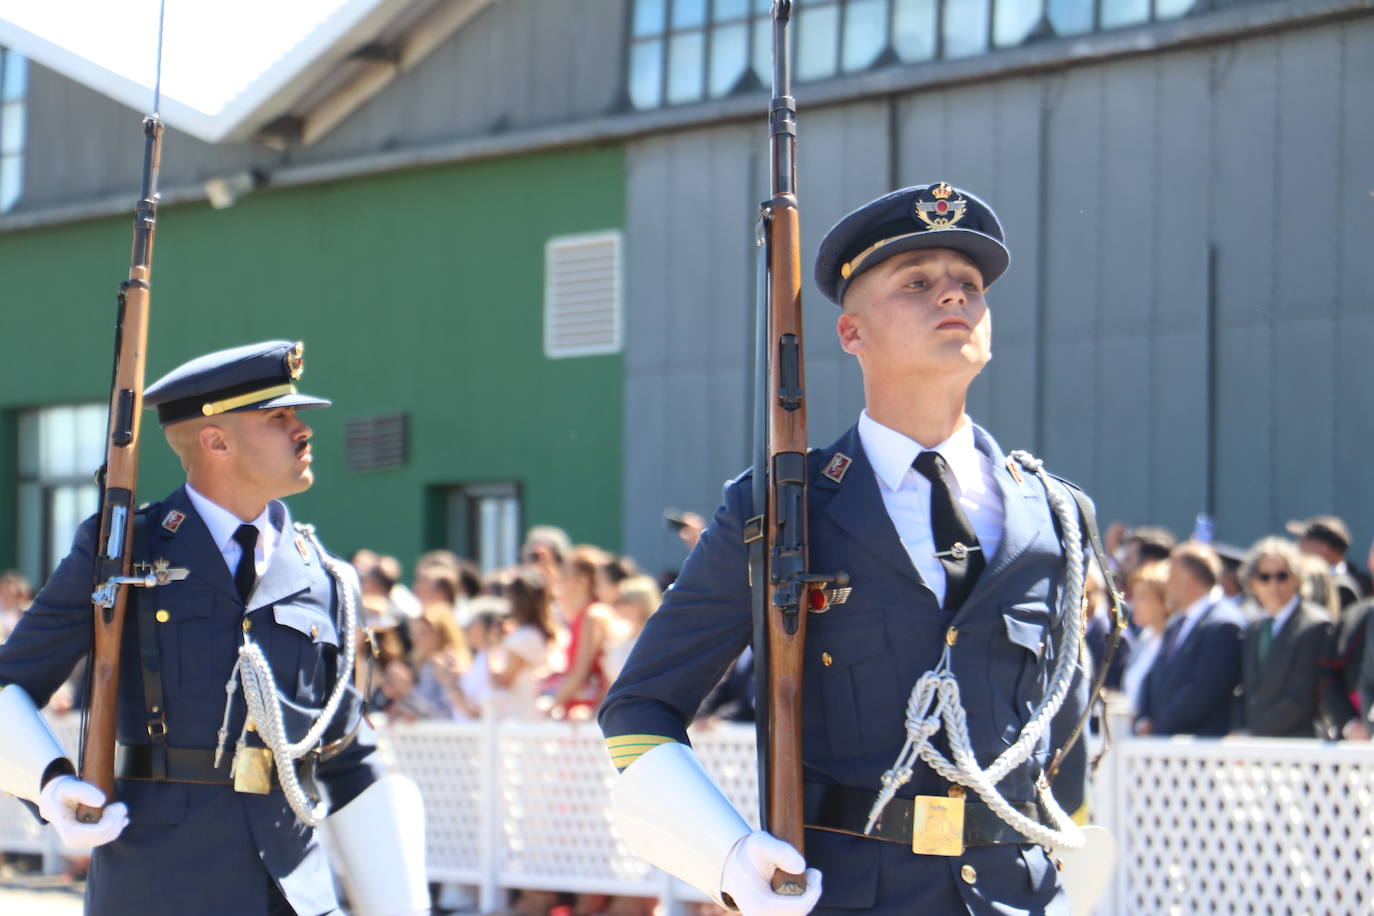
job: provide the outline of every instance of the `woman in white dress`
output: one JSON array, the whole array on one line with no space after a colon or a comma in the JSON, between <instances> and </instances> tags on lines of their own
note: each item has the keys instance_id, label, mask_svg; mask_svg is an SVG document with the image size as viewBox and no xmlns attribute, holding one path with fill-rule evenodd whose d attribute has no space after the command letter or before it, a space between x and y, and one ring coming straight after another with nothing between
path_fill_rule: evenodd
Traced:
<instances>
[{"instance_id":1,"label":"woman in white dress","mask_svg":"<svg viewBox=\"0 0 1374 916\"><path fill-rule=\"evenodd\" d=\"M509 604L507 632L500 644L487 652L491 705L496 716L527 720L542 718L543 714L537 704L540 685L549 675L549 653L555 642L556 633L549 592L538 572L523 570L504 587L504 596Z\"/></svg>"}]
</instances>

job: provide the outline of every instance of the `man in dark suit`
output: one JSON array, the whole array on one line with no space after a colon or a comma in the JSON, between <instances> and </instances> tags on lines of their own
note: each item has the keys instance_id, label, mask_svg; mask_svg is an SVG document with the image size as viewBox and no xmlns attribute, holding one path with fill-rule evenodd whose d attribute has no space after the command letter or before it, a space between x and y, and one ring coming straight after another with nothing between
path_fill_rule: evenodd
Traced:
<instances>
[{"instance_id":1,"label":"man in dark suit","mask_svg":"<svg viewBox=\"0 0 1374 916\"><path fill-rule=\"evenodd\" d=\"M115 765L117 803L81 778L37 712L89 647L92 574L98 519L87 519L65 557L0 651L0 789L33 802L70 848L93 848L85 911L93 916L206 913L280 916L338 911L329 865L313 828L319 822L329 834L360 912L372 915L429 912L423 865L423 816L416 788L402 776L385 776L348 666L357 639L358 583L350 567L323 550L310 527L294 524L282 498L312 485L311 431L296 411L329 405L329 401L298 392L302 347L289 341L272 341L215 353L184 364L145 392L187 474L186 485L138 511L133 544L135 561L187 571L185 578L130 592L123 635ZM98 823L81 823L75 807L108 803ZM328 789L329 817L320 803L317 783Z\"/></svg>"},{"instance_id":2,"label":"man in dark suit","mask_svg":"<svg viewBox=\"0 0 1374 916\"><path fill-rule=\"evenodd\" d=\"M1165 596L1172 613L1157 657L1144 682L1135 732L1146 735L1188 734L1206 736L1224 736L1230 727L1234 691L1241 676L1241 643L1245 619L1226 601L1219 586L1221 563L1209 546L1187 541L1172 550Z\"/></svg>"},{"instance_id":3,"label":"man in dark suit","mask_svg":"<svg viewBox=\"0 0 1374 916\"><path fill-rule=\"evenodd\" d=\"M1272 537L1262 539L1248 552L1242 564L1241 578L1265 614L1247 627L1242 654L1242 694L1233 730L1255 736L1313 738L1319 735L1318 683L1322 672L1317 660L1325 648L1330 627L1328 615L1318 606L1300 600L1300 554L1288 540Z\"/></svg>"},{"instance_id":4,"label":"man in dark suit","mask_svg":"<svg viewBox=\"0 0 1374 916\"><path fill-rule=\"evenodd\" d=\"M793 847L746 825L694 760L686 729L705 694L750 640L751 620L745 524L754 514L751 472L727 484L722 505L642 635L599 715L614 762L623 770L616 787L617 823L633 851L747 914L863 909L873 913L1068 913L1065 895L1038 833L1051 803L1073 812L1085 799L1082 745L1059 774L1051 795L1036 791L1054 748L1060 747L1086 700L1079 641L1081 584L1066 575L1065 549L1081 556L1082 543L1061 544L1054 502L1077 530L1079 516L1066 487L1009 457L964 412L967 387L990 357L990 316L983 292L1008 265L1001 227L991 209L969 193L939 183L894 191L843 218L822 241L816 263L817 285L843 309L836 327L842 349L858 358L867 403L856 426L808 457L810 558L814 570L847 570L853 590L847 601L809 618L804 658L805 861ZM864 827L908 735L903 716L914 684L937 670L955 675L967 714L966 732L956 736L943 726L934 746L965 740L984 768L1013 745L1030 749L999 783L1001 794L1032 823L997 814L965 772L950 780L919 758L870 833ZM913 821L921 810L945 810L955 799L964 812L945 851L913 851ZM774 894L767 883L776 865L796 874L809 864L808 891L802 898ZM1018 742L1058 677L1068 689L1057 716Z\"/></svg>"}]
</instances>

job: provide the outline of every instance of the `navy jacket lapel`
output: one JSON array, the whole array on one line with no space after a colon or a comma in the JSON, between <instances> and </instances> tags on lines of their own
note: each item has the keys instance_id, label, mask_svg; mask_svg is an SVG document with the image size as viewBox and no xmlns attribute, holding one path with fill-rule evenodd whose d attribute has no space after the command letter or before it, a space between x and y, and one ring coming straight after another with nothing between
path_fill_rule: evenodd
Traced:
<instances>
[{"instance_id":1,"label":"navy jacket lapel","mask_svg":"<svg viewBox=\"0 0 1374 916\"><path fill-rule=\"evenodd\" d=\"M982 592L993 587L999 575L1007 569L1030 548L1045 528L1048 520L1048 509L1042 486L1028 472L1022 471L1020 482L1010 473L1006 457L997 444L983 429L974 425L975 445L991 460L993 475L1001 493L1004 516L1003 536L995 553L964 603L965 608L974 607Z\"/></svg>"},{"instance_id":2,"label":"navy jacket lapel","mask_svg":"<svg viewBox=\"0 0 1374 916\"><path fill-rule=\"evenodd\" d=\"M157 506L156 515L149 517L150 533L149 543L155 559L165 557L174 565L189 568L191 576L219 589L238 602L238 593L227 565L204 522L196 511L183 486L178 488Z\"/></svg>"},{"instance_id":3,"label":"navy jacket lapel","mask_svg":"<svg viewBox=\"0 0 1374 916\"><path fill-rule=\"evenodd\" d=\"M826 468L837 451L853 460L839 483L821 474L813 479L812 486L820 491L830 490L835 491L825 508L826 515L860 544L909 578L923 583L904 548L883 503L875 474L863 448L855 425L836 443L823 451L819 457L821 469Z\"/></svg>"},{"instance_id":4,"label":"navy jacket lapel","mask_svg":"<svg viewBox=\"0 0 1374 916\"><path fill-rule=\"evenodd\" d=\"M252 610L271 605L309 589L313 578L310 548L291 525L289 517L283 512L281 536L264 575L259 579L249 597L246 610Z\"/></svg>"}]
</instances>

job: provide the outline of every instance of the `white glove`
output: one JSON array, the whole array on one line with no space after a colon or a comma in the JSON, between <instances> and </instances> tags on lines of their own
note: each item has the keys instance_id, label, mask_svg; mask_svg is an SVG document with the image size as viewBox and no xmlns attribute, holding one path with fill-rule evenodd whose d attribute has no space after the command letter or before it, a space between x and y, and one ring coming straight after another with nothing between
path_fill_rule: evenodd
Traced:
<instances>
[{"instance_id":1,"label":"white glove","mask_svg":"<svg viewBox=\"0 0 1374 916\"><path fill-rule=\"evenodd\" d=\"M741 838L731 850L722 873L721 890L730 897L744 916L803 916L815 907L821 893L822 877L818 869L807 869L802 855L789 844L761 829ZM786 896L775 893L770 884L773 874L780 869L790 874L804 874L807 889L801 896Z\"/></svg>"},{"instance_id":2,"label":"white glove","mask_svg":"<svg viewBox=\"0 0 1374 916\"><path fill-rule=\"evenodd\" d=\"M105 802L105 795L100 789L73 776L64 774L53 778L40 790L39 811L43 818L52 824L64 845L70 850L82 850L105 844L117 838L128 823L127 807L122 803L114 803L104 808L100 821L93 824L80 823L75 816L78 804L99 809Z\"/></svg>"}]
</instances>

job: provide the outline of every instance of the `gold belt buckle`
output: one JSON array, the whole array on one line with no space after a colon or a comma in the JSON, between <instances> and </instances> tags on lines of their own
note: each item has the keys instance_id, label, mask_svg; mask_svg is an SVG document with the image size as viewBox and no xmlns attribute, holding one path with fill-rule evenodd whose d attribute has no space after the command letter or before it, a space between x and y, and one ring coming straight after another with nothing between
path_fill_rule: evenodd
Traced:
<instances>
[{"instance_id":1,"label":"gold belt buckle","mask_svg":"<svg viewBox=\"0 0 1374 916\"><path fill-rule=\"evenodd\" d=\"M272 752L269 748L243 747L237 751L234 760L234 790L241 793L264 795L271 793L271 784L273 764Z\"/></svg>"},{"instance_id":2,"label":"gold belt buckle","mask_svg":"<svg viewBox=\"0 0 1374 916\"><path fill-rule=\"evenodd\" d=\"M916 796L913 800L913 823L912 852L919 854L947 856L961 856L964 851L963 839L964 835L965 801L958 797Z\"/></svg>"}]
</instances>

